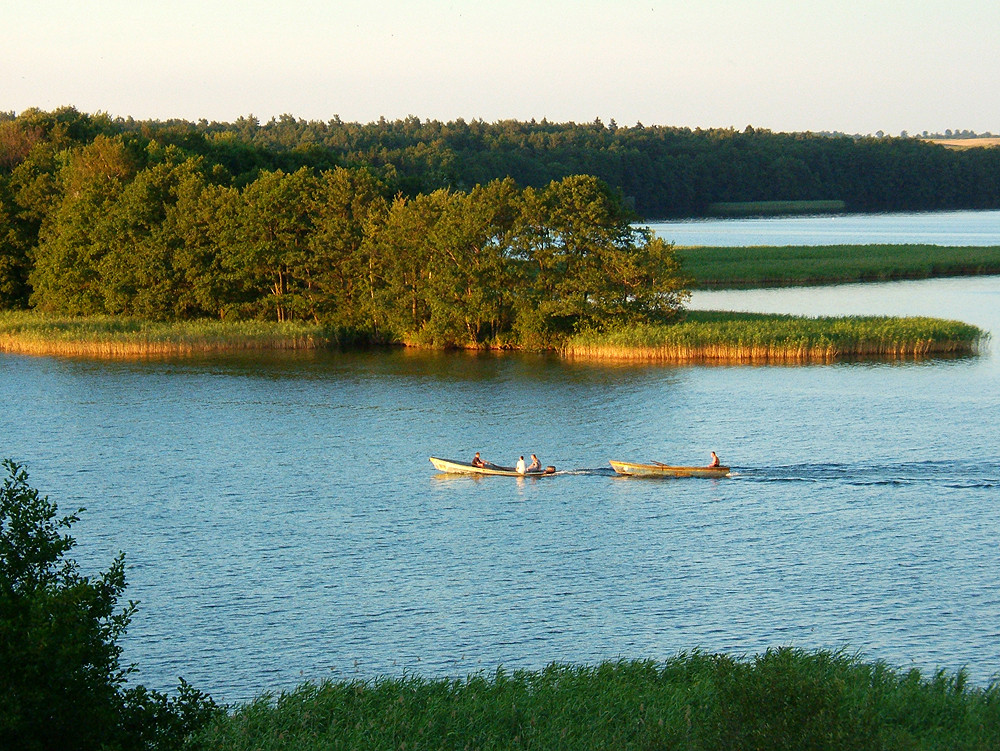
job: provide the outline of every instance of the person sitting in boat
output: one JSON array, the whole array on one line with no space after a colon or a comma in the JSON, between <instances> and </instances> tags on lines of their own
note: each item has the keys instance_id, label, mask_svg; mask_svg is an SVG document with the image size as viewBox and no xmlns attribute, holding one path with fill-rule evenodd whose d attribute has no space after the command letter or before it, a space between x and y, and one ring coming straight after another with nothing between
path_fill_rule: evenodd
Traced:
<instances>
[{"instance_id":1,"label":"person sitting in boat","mask_svg":"<svg viewBox=\"0 0 1000 751\"><path fill-rule=\"evenodd\" d=\"M522 454L519 459L516 465L516 472L520 474L525 474L526 471L525 460Z\"/></svg>"},{"instance_id":2,"label":"person sitting in boat","mask_svg":"<svg viewBox=\"0 0 1000 751\"><path fill-rule=\"evenodd\" d=\"M485 466L485 462L480 458L480 452L476 452L474 457L471 463L474 467L482 468Z\"/></svg>"},{"instance_id":3,"label":"person sitting in boat","mask_svg":"<svg viewBox=\"0 0 1000 751\"><path fill-rule=\"evenodd\" d=\"M539 459L535 454L531 454L531 463L527 466L526 471L528 472L539 471L543 470Z\"/></svg>"},{"instance_id":4,"label":"person sitting in boat","mask_svg":"<svg viewBox=\"0 0 1000 751\"><path fill-rule=\"evenodd\" d=\"M721 464L720 459L714 450L710 452L711 460L709 466L710 468L719 467Z\"/></svg>"}]
</instances>

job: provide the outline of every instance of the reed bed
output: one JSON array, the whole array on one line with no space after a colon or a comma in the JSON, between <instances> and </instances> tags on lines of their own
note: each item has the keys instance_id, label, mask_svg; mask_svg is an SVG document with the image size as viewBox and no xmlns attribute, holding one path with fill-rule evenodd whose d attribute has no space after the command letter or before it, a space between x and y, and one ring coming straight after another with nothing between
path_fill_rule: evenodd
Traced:
<instances>
[{"instance_id":1,"label":"reed bed","mask_svg":"<svg viewBox=\"0 0 1000 751\"><path fill-rule=\"evenodd\" d=\"M684 247L677 250L686 273L693 277L697 288L743 288L876 281L990 274L1000 273L1000 246L962 247L927 245L882 245L707 247Z\"/></svg>"},{"instance_id":2,"label":"reed bed","mask_svg":"<svg viewBox=\"0 0 1000 751\"><path fill-rule=\"evenodd\" d=\"M181 322L155 322L136 319L99 316L82 318L58 317L31 312L0 312L0 351L32 355L80 356L104 358L136 358L200 354L227 351L280 350L304 350L331 346L339 341L339 335L320 326L300 323L254 322L227 322L212 320Z\"/></svg>"},{"instance_id":3,"label":"reed bed","mask_svg":"<svg viewBox=\"0 0 1000 751\"><path fill-rule=\"evenodd\" d=\"M190 740L189 748L257 751L342 749L616 749L684 749L691 751L726 749L800 749L848 751L902 749L995 749L1000 747L1000 689L970 687L963 672L923 677L916 669L900 673L881 663L867 663L843 653L774 649L750 659L700 653L682 654L666 661L619 661L590 666L551 665L539 671L502 671L460 679L429 680L414 676L306 684L292 692L263 698L231 709Z\"/></svg>"},{"instance_id":4,"label":"reed bed","mask_svg":"<svg viewBox=\"0 0 1000 751\"><path fill-rule=\"evenodd\" d=\"M690 311L683 322L659 325L639 324L609 332L585 332L573 336L562 351L566 357L632 361L680 363L705 362L732 363L824 363L856 358L907 359L975 354L987 334L974 326L956 321L924 317L808 317L711 311Z\"/></svg>"}]
</instances>

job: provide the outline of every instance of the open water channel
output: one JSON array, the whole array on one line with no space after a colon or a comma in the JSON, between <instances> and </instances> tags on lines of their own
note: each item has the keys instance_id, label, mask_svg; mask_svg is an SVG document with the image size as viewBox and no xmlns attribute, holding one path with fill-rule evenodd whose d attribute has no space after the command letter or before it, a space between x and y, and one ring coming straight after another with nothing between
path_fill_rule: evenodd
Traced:
<instances>
[{"instance_id":1,"label":"open water channel","mask_svg":"<svg viewBox=\"0 0 1000 751\"><path fill-rule=\"evenodd\" d=\"M85 505L73 555L88 572L103 570L120 549L126 552L130 597L141 604L125 639L125 661L139 664L136 682L167 691L182 677L223 703L292 688L303 680L409 674L437 676L622 658L663 658L694 648L748 656L779 645L847 650L903 668L966 670L983 685L1000 673L1000 276L880 285L695 295L693 306L807 313L925 313L969 321L995 333L978 357L949 360L772 367L611 365L563 362L553 357L394 352L292 355L120 362L0 355L0 454L28 465L32 483L68 512ZM531 452L566 472L540 479L446 477L435 474L427 456L467 459L476 451L505 464ZM645 480L613 477L608 458L703 464L713 448L736 472L728 479Z\"/></svg>"}]
</instances>

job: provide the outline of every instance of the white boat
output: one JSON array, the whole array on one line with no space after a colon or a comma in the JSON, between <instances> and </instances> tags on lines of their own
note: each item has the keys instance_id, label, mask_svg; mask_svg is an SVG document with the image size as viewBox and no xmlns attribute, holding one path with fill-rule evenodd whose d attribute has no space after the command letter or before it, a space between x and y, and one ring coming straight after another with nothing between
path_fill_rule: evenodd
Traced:
<instances>
[{"instance_id":1,"label":"white boat","mask_svg":"<svg viewBox=\"0 0 1000 751\"><path fill-rule=\"evenodd\" d=\"M467 462L430 457L430 461L439 472L463 474L474 474L531 477L537 477L554 474L556 467L549 466L542 470L534 471L518 472L514 467L507 467L486 463L482 468Z\"/></svg>"}]
</instances>

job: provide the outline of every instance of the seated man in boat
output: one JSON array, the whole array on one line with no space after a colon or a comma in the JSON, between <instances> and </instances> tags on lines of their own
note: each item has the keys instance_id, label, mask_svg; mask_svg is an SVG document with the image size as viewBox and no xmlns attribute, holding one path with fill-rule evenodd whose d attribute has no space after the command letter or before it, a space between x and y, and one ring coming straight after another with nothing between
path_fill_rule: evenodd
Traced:
<instances>
[{"instance_id":1,"label":"seated man in boat","mask_svg":"<svg viewBox=\"0 0 1000 751\"><path fill-rule=\"evenodd\" d=\"M481 468L485 467L485 463L480 456L480 452L476 452L474 457L472 460L471 464L476 467Z\"/></svg>"},{"instance_id":2,"label":"seated man in boat","mask_svg":"<svg viewBox=\"0 0 1000 751\"><path fill-rule=\"evenodd\" d=\"M541 471L542 467L538 458L535 454L531 454L531 463L527 466L526 471L531 472Z\"/></svg>"},{"instance_id":3,"label":"seated man in boat","mask_svg":"<svg viewBox=\"0 0 1000 751\"><path fill-rule=\"evenodd\" d=\"M715 451L710 451L711 459L709 466L711 468L717 467L721 465L720 459Z\"/></svg>"},{"instance_id":4,"label":"seated man in boat","mask_svg":"<svg viewBox=\"0 0 1000 751\"><path fill-rule=\"evenodd\" d=\"M525 474L526 469L525 462L523 455L522 455L517 462L516 467L516 472L520 474Z\"/></svg>"}]
</instances>

